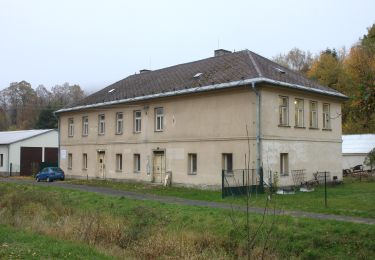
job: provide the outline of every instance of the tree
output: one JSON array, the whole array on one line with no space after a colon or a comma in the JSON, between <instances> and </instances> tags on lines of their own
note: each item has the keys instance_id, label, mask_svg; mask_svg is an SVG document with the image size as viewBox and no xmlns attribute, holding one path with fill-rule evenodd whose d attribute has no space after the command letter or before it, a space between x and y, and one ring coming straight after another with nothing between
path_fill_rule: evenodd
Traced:
<instances>
[{"instance_id":1,"label":"tree","mask_svg":"<svg viewBox=\"0 0 375 260\"><path fill-rule=\"evenodd\" d=\"M365 165L370 167L371 173L373 169L374 169L375 165L375 148L373 148L367 155L365 158L364 163Z\"/></svg>"},{"instance_id":2,"label":"tree","mask_svg":"<svg viewBox=\"0 0 375 260\"><path fill-rule=\"evenodd\" d=\"M53 129L58 127L57 119L53 114L56 109L51 107L52 106L48 106L40 111L38 118L38 120L36 123L35 128L38 129Z\"/></svg>"},{"instance_id":3,"label":"tree","mask_svg":"<svg viewBox=\"0 0 375 260\"><path fill-rule=\"evenodd\" d=\"M306 74L306 73L310 68L313 59L312 58L312 54L308 51L306 52L297 48L294 48L291 50L286 54L280 54L274 57L273 60L274 61L282 66L286 67L292 70Z\"/></svg>"},{"instance_id":4,"label":"tree","mask_svg":"<svg viewBox=\"0 0 375 260\"><path fill-rule=\"evenodd\" d=\"M361 39L358 44L352 47L345 63L346 70L351 82L351 88L348 92L351 99L351 109L347 124L343 126L349 128L349 131L355 133L362 133L375 132L375 23L368 29L368 34Z\"/></svg>"}]
</instances>

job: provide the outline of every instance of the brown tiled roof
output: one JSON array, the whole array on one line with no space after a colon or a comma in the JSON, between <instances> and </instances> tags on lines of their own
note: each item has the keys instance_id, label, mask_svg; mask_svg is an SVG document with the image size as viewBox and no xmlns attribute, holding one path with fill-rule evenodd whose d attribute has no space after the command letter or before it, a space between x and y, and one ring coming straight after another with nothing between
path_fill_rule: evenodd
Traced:
<instances>
[{"instance_id":1,"label":"brown tiled roof","mask_svg":"<svg viewBox=\"0 0 375 260\"><path fill-rule=\"evenodd\" d=\"M84 106L98 104L103 104L140 97L195 88L200 87L215 85L223 83L234 82L258 78L262 78L284 83L303 86L305 90L309 91L328 92L334 95L345 97L336 90L320 85L316 82L308 79L302 75L281 66L257 54L246 50L218 56L152 71L145 72L129 76L87 97L79 102L69 106L70 108L77 107L83 108ZM201 72L200 76L194 77L194 76Z\"/></svg>"}]
</instances>

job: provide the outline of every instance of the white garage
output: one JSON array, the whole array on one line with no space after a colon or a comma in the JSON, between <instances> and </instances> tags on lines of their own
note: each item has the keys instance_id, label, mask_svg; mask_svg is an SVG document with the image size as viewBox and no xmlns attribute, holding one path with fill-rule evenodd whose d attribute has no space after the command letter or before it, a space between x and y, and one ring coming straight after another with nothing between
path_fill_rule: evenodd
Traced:
<instances>
[{"instance_id":1,"label":"white garage","mask_svg":"<svg viewBox=\"0 0 375 260\"><path fill-rule=\"evenodd\" d=\"M365 158L370 151L375 147L375 134L362 134L358 135L342 135L343 140L342 147L342 169L349 169L357 165L363 165ZM364 166L364 169L369 169L369 167Z\"/></svg>"},{"instance_id":2,"label":"white garage","mask_svg":"<svg viewBox=\"0 0 375 260\"><path fill-rule=\"evenodd\" d=\"M4 176L15 175L22 175L29 176L35 173L43 163L57 164L58 160L58 131L53 129L47 129L43 130L32 130L10 131L6 131L0 132L0 175Z\"/></svg>"}]
</instances>

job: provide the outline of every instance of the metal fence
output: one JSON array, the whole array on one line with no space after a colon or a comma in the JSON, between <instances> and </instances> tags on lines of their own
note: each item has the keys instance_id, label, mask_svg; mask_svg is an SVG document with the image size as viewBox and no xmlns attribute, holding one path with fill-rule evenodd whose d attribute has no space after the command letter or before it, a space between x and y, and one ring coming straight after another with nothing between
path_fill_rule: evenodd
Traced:
<instances>
[{"instance_id":1,"label":"metal fence","mask_svg":"<svg viewBox=\"0 0 375 260\"><path fill-rule=\"evenodd\" d=\"M264 193L263 185L263 181L262 173L261 171L261 176L257 175L256 170L254 169L237 169L229 171L223 170L222 173L222 196L223 198L228 196L243 195L249 192L254 193L252 192Z\"/></svg>"}]
</instances>

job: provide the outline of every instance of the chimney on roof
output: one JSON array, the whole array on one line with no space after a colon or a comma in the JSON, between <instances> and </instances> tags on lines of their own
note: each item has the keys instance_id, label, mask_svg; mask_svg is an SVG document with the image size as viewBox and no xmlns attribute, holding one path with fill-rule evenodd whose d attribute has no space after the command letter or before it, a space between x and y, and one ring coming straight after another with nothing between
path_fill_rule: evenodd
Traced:
<instances>
[{"instance_id":1,"label":"chimney on roof","mask_svg":"<svg viewBox=\"0 0 375 260\"><path fill-rule=\"evenodd\" d=\"M142 69L138 72L140 72L140 74L152 71L148 69Z\"/></svg>"},{"instance_id":2,"label":"chimney on roof","mask_svg":"<svg viewBox=\"0 0 375 260\"><path fill-rule=\"evenodd\" d=\"M218 49L214 51L214 56L216 57L232 53L233 52L223 49Z\"/></svg>"}]
</instances>

